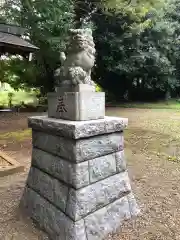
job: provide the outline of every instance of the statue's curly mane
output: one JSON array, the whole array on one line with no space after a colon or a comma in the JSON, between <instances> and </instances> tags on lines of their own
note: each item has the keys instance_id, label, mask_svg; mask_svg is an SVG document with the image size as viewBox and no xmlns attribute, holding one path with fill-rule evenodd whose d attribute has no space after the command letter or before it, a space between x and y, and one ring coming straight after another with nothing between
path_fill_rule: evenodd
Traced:
<instances>
[{"instance_id":1,"label":"statue's curly mane","mask_svg":"<svg viewBox=\"0 0 180 240\"><path fill-rule=\"evenodd\" d=\"M59 76L60 76L60 82L63 82L65 80L70 80L73 85L82 84L80 83L94 85L93 81L91 79L91 70L94 65L95 57L95 45L93 40L92 31L91 29L71 29L70 32L70 41L68 46L66 50L67 53L65 57L62 53L61 55L62 63Z\"/></svg>"},{"instance_id":2,"label":"statue's curly mane","mask_svg":"<svg viewBox=\"0 0 180 240\"><path fill-rule=\"evenodd\" d=\"M90 47L93 55L95 52L95 46L92 35L92 30L88 29L71 29L70 31L71 37L70 42L67 48L67 53L69 53L81 51L85 50L89 51Z\"/></svg>"}]
</instances>

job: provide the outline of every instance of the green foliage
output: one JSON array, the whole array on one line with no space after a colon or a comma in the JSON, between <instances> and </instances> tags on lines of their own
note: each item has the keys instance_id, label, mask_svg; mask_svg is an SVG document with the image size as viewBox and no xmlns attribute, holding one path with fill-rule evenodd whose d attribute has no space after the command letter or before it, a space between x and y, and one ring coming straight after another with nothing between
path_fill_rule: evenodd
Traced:
<instances>
[{"instance_id":1,"label":"green foliage","mask_svg":"<svg viewBox=\"0 0 180 240\"><path fill-rule=\"evenodd\" d=\"M96 92L102 92L103 91L101 87L97 84L96 85Z\"/></svg>"},{"instance_id":2,"label":"green foliage","mask_svg":"<svg viewBox=\"0 0 180 240\"><path fill-rule=\"evenodd\" d=\"M146 16L138 15L138 18L133 18L129 15L121 14L118 13L109 15L103 13L100 15L93 18L96 26L96 30L94 35L96 40L96 45L98 50L97 61L97 67L94 73L97 80L104 88L114 92L117 97L117 100L123 98L136 98L140 97L142 99L150 96L156 98L156 95L163 97L163 94L173 91L179 87L179 82L176 77L176 68L175 64L177 59L177 41L175 37L175 33L177 28L175 22L170 20L166 15L167 9L170 7L165 4L163 8L150 10Z\"/></svg>"},{"instance_id":3,"label":"green foliage","mask_svg":"<svg viewBox=\"0 0 180 240\"><path fill-rule=\"evenodd\" d=\"M34 92L33 91L29 92L23 91L22 90L16 91L10 90L12 91L4 91L0 93L0 108L1 106L8 107L9 103L9 99L10 100L8 95L10 94L8 93L12 93L13 95L11 101L12 99L11 104L14 105L20 105L22 101L26 104L31 104L29 103L33 104L37 102L37 100Z\"/></svg>"},{"instance_id":4,"label":"green foliage","mask_svg":"<svg viewBox=\"0 0 180 240\"><path fill-rule=\"evenodd\" d=\"M6 75L10 74L5 70L4 77L4 81L8 78L8 82L12 85L16 85L18 87L22 82L26 85L41 88L42 93L53 90L54 86L54 72L59 62L59 52L64 50L68 37L68 32L69 28L73 27L73 21L74 17L73 8L73 2L70 0L40 0L42 1L25 0L19 1L21 0L8 0L5 6L5 16L9 23L13 23L18 24L27 29L27 36L33 44L34 44L41 49L35 54L32 62L24 61L19 60L21 59L15 59L11 60L8 64L9 71L15 73L13 79L12 77L9 79ZM7 66L7 63L3 64Z\"/></svg>"},{"instance_id":5,"label":"green foliage","mask_svg":"<svg viewBox=\"0 0 180 240\"><path fill-rule=\"evenodd\" d=\"M156 9L162 7L165 1L163 0L158 1L158 2L155 0L139 0L141 1L135 0L102 0L104 1L100 1L100 4L103 8L105 13L108 13L112 11L115 13L120 13L124 15L128 15L129 16L135 20L140 20L141 18L141 17L145 16L147 12L149 12L152 8L156 7Z\"/></svg>"},{"instance_id":6,"label":"green foliage","mask_svg":"<svg viewBox=\"0 0 180 240\"><path fill-rule=\"evenodd\" d=\"M150 7L158 4L162 2L160 0L157 4L157 1L155 0L102 0L101 3L102 4L103 4L105 8L110 9L116 8L114 9L116 9L124 7L140 7L138 8L145 6L146 6Z\"/></svg>"},{"instance_id":7,"label":"green foliage","mask_svg":"<svg viewBox=\"0 0 180 240\"><path fill-rule=\"evenodd\" d=\"M93 78L106 90L113 94L113 100L126 99L134 99L138 98L143 99L170 96L180 90L180 59L179 55L180 17L180 0L163 0L159 1L151 0L132 1L120 0L98 0L94 1L88 0L8 0L5 9L5 17L11 23L17 23L27 29L26 35L40 50L35 54L32 62L23 61L19 58L12 58L8 60L0 61L0 78L9 83L15 88L38 87L43 95L48 91L52 91L54 87L54 71L59 64L59 52L65 49L66 43L68 40L68 29L74 26L75 22L78 27L90 26L94 28L94 36L97 52L97 57L96 66L93 72Z\"/></svg>"},{"instance_id":8,"label":"green foliage","mask_svg":"<svg viewBox=\"0 0 180 240\"><path fill-rule=\"evenodd\" d=\"M101 15L102 13L108 16L116 14L116 15L119 14L125 17L126 16L132 20L135 22L131 25L132 30L137 30L137 28L140 32L141 30L149 25L149 21L145 21L144 20L143 25L141 20L147 13L153 9L154 5L156 6L156 9L160 9L164 4L166 0L159 0L158 2L154 0L140 0L142 1L134 0L74 0L75 4L76 20L82 23L82 20L89 20L90 21L92 19L93 15Z\"/></svg>"},{"instance_id":9,"label":"green foliage","mask_svg":"<svg viewBox=\"0 0 180 240\"><path fill-rule=\"evenodd\" d=\"M173 26L175 30L174 33L174 43L176 51L175 61L176 71L176 76L179 82L180 82L180 56L179 52L180 40L180 0L169 0L169 4L165 15L167 20L171 22L173 22L174 25ZM170 47L172 44L173 43L170 43Z\"/></svg>"},{"instance_id":10,"label":"green foliage","mask_svg":"<svg viewBox=\"0 0 180 240\"><path fill-rule=\"evenodd\" d=\"M113 0L96 1L96 3L89 0L85 1L78 1L76 11L77 19L93 20L95 28L94 35L96 43L97 53L97 57L96 68L93 73L96 80L104 88L112 92L117 96L117 100L120 98L125 98L127 99L139 96L143 98L148 96L155 97L171 96L171 92L178 90L179 82L177 77L176 65L178 57L178 43L176 35L177 27L177 20L167 18L167 12L174 13L175 10L171 2L163 0L159 1L137 1L133 5L133 1ZM96 8L96 12L92 10Z\"/></svg>"},{"instance_id":11,"label":"green foliage","mask_svg":"<svg viewBox=\"0 0 180 240\"><path fill-rule=\"evenodd\" d=\"M38 70L33 63L26 61L22 61L22 59L18 57L9 57L8 60L1 60L0 63L0 78L2 82L6 82L10 84L12 88L16 89L17 90L20 88L27 88L36 86L40 87L36 81L36 77L35 79Z\"/></svg>"}]
</instances>

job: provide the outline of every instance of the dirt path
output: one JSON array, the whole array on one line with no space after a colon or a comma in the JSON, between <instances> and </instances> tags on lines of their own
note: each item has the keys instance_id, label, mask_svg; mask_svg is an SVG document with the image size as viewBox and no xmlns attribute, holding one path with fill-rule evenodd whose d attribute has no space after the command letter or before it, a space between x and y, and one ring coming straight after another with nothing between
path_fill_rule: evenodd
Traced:
<instances>
[{"instance_id":1,"label":"dirt path","mask_svg":"<svg viewBox=\"0 0 180 240\"><path fill-rule=\"evenodd\" d=\"M11 176L0 178L0 240L43 240L47 239L46 235L40 231L35 228L30 219L25 218L19 211L19 205L27 177L30 165L31 159L31 139L25 135L24 139L20 139L4 138L5 133L17 132L17 137L20 131L27 131L27 117L33 114L21 114L19 115L9 114L4 116L0 115L0 149L5 151L9 155L25 166L25 171L22 173L15 174Z\"/></svg>"},{"instance_id":2,"label":"dirt path","mask_svg":"<svg viewBox=\"0 0 180 240\"><path fill-rule=\"evenodd\" d=\"M43 234L34 227L30 220L26 219L19 213L18 208L21 197L24 187L28 172L30 164L30 157L26 154L19 154L12 152L6 152L10 155L16 157L17 160L22 163L27 167L25 172L2 178L0 178L0 213L1 211L0 218L0 240L28 240L47 239Z\"/></svg>"},{"instance_id":3,"label":"dirt path","mask_svg":"<svg viewBox=\"0 0 180 240\"><path fill-rule=\"evenodd\" d=\"M179 111L165 110L147 110L139 109L119 110L111 109L108 113L111 115L129 117L129 127L125 134L126 140L126 154L133 188L137 199L142 211L142 216L131 224L125 224L121 235L115 235L114 237L110 237L111 240L146 240L144 239L153 240L180 240L180 166L179 162L180 130L180 116Z\"/></svg>"},{"instance_id":4,"label":"dirt path","mask_svg":"<svg viewBox=\"0 0 180 240\"><path fill-rule=\"evenodd\" d=\"M140 240L144 239L153 240L167 240L180 239L180 165L178 161L180 141L180 116L179 112L168 110L165 111L161 110L115 109L108 109L108 115L115 115L129 118L129 126L125 133L126 141L126 152L130 175L134 192L142 211L142 216L132 223L125 223L120 234L109 237L109 240ZM26 135L22 141L15 141L7 138L3 144L0 136L0 147L26 166L26 171L22 173L0 179L0 240L41 240L46 239L45 235L36 229L28 219L24 219L18 212L18 206L25 183L30 165L31 145L31 140ZM26 131L27 126L26 119L26 114L21 114L21 116L12 116L4 117L0 116L0 135L8 131Z\"/></svg>"}]
</instances>

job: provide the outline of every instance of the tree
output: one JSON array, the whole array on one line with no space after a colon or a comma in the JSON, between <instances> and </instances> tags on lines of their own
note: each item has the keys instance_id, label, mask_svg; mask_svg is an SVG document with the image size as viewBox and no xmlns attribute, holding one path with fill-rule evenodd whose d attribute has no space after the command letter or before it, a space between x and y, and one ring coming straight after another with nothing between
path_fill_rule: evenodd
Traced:
<instances>
[{"instance_id":1,"label":"tree","mask_svg":"<svg viewBox=\"0 0 180 240\"><path fill-rule=\"evenodd\" d=\"M178 58L177 41L175 41L177 33L177 29L176 25L178 16L173 16L172 3L166 7L165 0L159 1L160 4L154 8L154 1L137 1L137 5L121 0L98 0L94 1L86 0L52 0L44 0L40 1L34 0L9 0L6 6L6 18L11 22L20 24L28 29L27 35L32 42L41 49L35 56L33 62L21 61L18 59L13 59L3 66L9 67L9 73L15 73L14 77L9 78L8 82L14 85L22 86L23 81L24 86L37 87L41 88L42 92L52 91L54 86L54 71L58 65L59 51L64 50L68 37L68 29L74 26L74 19L78 26L82 27L92 22L95 28L94 35L97 52L97 56L96 67L93 72L94 80L106 89L115 93L117 99L126 96L133 98L139 96L142 98L146 97L149 92L154 98L155 92L159 95L171 91L179 86L179 82L176 78L176 63ZM165 14L169 11L169 15ZM7 74L5 76L7 80Z\"/></svg>"},{"instance_id":2,"label":"tree","mask_svg":"<svg viewBox=\"0 0 180 240\"><path fill-rule=\"evenodd\" d=\"M155 9L150 11L144 17L142 14L141 18L133 18L127 14L116 14L108 15L104 13L94 16L94 21L96 26L95 35L96 45L98 50L97 61L97 67L95 70L94 75L98 82L100 84L106 89L108 89L113 92L118 98L122 98L127 94L133 98L140 98L138 100L152 97L155 98L155 93L157 93L158 97L163 96L166 92L178 87L179 83L176 79L175 72L175 61L176 47L174 41L175 24L165 17L165 9L157 10Z\"/></svg>"},{"instance_id":3,"label":"tree","mask_svg":"<svg viewBox=\"0 0 180 240\"><path fill-rule=\"evenodd\" d=\"M174 34L174 41L175 56L176 75L177 82L179 83L180 81L180 45L180 0L169 0L168 5L168 7L165 16L167 20L173 22L174 28L175 29ZM179 86L176 90L176 92L179 96L180 88Z\"/></svg>"},{"instance_id":4,"label":"tree","mask_svg":"<svg viewBox=\"0 0 180 240\"><path fill-rule=\"evenodd\" d=\"M156 9L161 8L164 3L165 0L156 1L154 0L140 0L142 1L136 0L74 0L75 7L76 17L77 22L79 23L78 26L82 24L84 19L86 22L91 20L94 14L96 15L99 13L99 9L104 14L111 15L115 14L120 13L123 15L127 15L133 19L137 21L141 21L141 17L146 15L146 13L156 5Z\"/></svg>"},{"instance_id":5,"label":"tree","mask_svg":"<svg viewBox=\"0 0 180 240\"><path fill-rule=\"evenodd\" d=\"M40 87L42 92L52 91L54 86L54 71L59 63L59 52L65 49L65 44L67 41L68 35L67 33L69 28L73 27L74 23L74 0L44 0L40 1L26 0L7 0L4 9L4 19L8 19L8 23L18 24L27 29L27 36L31 41L33 43L41 49L36 54L33 62L22 61L18 59L14 59L8 62L8 66L10 70L9 73L14 71L15 78L10 77L7 79L10 84L16 87L22 86L23 81L23 86L36 87ZM86 17L87 11L83 14L83 10L87 9L91 14L95 8L108 9L104 7L104 1L94 2L88 0L82 3L80 1L75 5L79 7L81 18ZM109 3L106 1L107 7ZM81 8L79 4L83 4ZM78 16L77 11L76 12L76 16ZM88 2L88 5L84 4Z\"/></svg>"},{"instance_id":6,"label":"tree","mask_svg":"<svg viewBox=\"0 0 180 240\"><path fill-rule=\"evenodd\" d=\"M64 50L66 41L67 41L69 28L73 27L74 23L74 17L73 2L70 0L43 0L39 1L27 0L8 0L4 7L6 11L5 12L5 16L9 23L19 24L27 29L27 36L31 41L31 42L41 49L34 55L33 62L26 62L28 61L21 62L18 60L11 62L12 64L11 68L13 68L17 77L17 83L23 82L31 87L37 87L41 88L42 93L46 93L48 91L52 91L54 87L54 71L59 63L59 55L60 51ZM20 72L19 66L23 67Z\"/></svg>"}]
</instances>

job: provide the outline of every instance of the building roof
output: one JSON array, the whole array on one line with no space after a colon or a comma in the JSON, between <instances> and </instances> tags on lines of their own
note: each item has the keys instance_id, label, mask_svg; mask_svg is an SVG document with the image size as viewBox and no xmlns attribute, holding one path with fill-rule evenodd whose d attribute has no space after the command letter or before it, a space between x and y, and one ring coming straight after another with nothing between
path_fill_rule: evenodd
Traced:
<instances>
[{"instance_id":1,"label":"building roof","mask_svg":"<svg viewBox=\"0 0 180 240\"><path fill-rule=\"evenodd\" d=\"M8 33L0 32L0 47L7 48L17 48L17 52L19 50L27 52L32 52L38 49L37 47L33 45L21 38L15 35L10 34Z\"/></svg>"},{"instance_id":2,"label":"building roof","mask_svg":"<svg viewBox=\"0 0 180 240\"><path fill-rule=\"evenodd\" d=\"M12 34L20 37L21 36L25 33L26 29L17 25L13 24L6 23L0 22L0 32L2 32Z\"/></svg>"},{"instance_id":3,"label":"building roof","mask_svg":"<svg viewBox=\"0 0 180 240\"><path fill-rule=\"evenodd\" d=\"M33 52L38 49L38 48L22 38L21 36L24 34L25 30L25 29L19 26L13 25L12 24L0 23L0 55L3 54L7 53L14 54L19 54L23 56L28 56L26 55L32 52Z\"/></svg>"}]
</instances>

